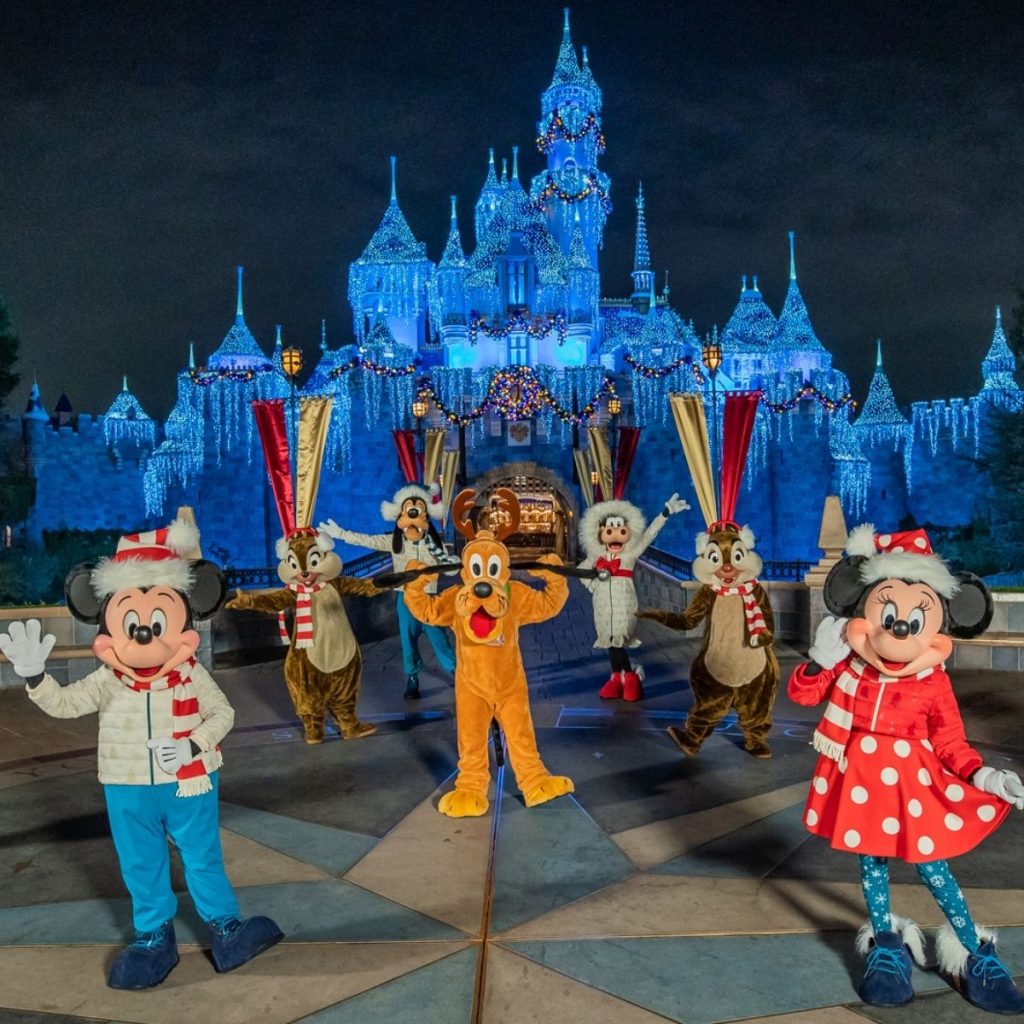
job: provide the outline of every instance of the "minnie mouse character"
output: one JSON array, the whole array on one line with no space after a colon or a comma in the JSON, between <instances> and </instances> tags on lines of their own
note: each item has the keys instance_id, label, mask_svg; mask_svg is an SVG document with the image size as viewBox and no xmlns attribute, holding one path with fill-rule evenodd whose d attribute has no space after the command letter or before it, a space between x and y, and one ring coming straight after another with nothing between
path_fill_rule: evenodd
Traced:
<instances>
[{"instance_id":1,"label":"minnie mouse character","mask_svg":"<svg viewBox=\"0 0 1024 1024\"><path fill-rule=\"evenodd\" d=\"M108 985L116 989L146 989L160 984L179 961L173 924L177 901L171 886L168 837L179 850L190 895L211 932L213 964L219 973L236 969L284 937L269 917L240 918L236 899L225 872L220 845L217 798L220 743L232 727L235 712L195 655L201 640L193 622L211 617L226 594L223 575L212 562L186 557L199 546L195 527L178 519L171 527L122 537L113 558L75 567L64 582L68 609L77 620L100 626L92 648L103 667L63 688L44 669L55 638L42 635L39 620L12 623L8 634L0 634L0 648L27 685L29 696L44 712L61 719L99 713L98 776L103 786L113 840L132 905L135 941L119 953L109 970Z\"/></svg>"},{"instance_id":2,"label":"minnie mouse character","mask_svg":"<svg viewBox=\"0 0 1024 1024\"><path fill-rule=\"evenodd\" d=\"M897 1006L912 1000L911 957L923 964L923 936L914 922L890 914L888 859L894 856L914 865L948 920L936 936L939 966L972 1004L994 1013L1024 1012L1024 999L996 953L993 933L975 926L946 860L971 850L1002 823L1012 805L1024 810L1024 785L1015 773L984 766L980 755L967 743L959 710L944 663L952 651L952 637L967 638L982 634L992 619L992 600L983 583L970 573L951 574L922 530L875 535L873 525L862 525L849 534L846 556L831 569L824 587L824 601L830 613L818 627L808 662L796 667L787 685L790 698L803 706L829 702L812 742L820 754L803 817L809 831L830 840L833 848L855 853L860 857L862 887L871 919L858 934L858 950L869 955L859 994L868 1005Z\"/></svg>"},{"instance_id":3,"label":"minnie mouse character","mask_svg":"<svg viewBox=\"0 0 1024 1024\"><path fill-rule=\"evenodd\" d=\"M395 525L391 533L365 534L342 528L332 518L319 524L320 531L349 544L392 554L394 572L403 572L411 561L433 566L451 560L454 570L459 570L461 564L457 558L447 556L441 538L433 521L442 519L444 508L438 499L440 491L436 484L429 489L417 484L409 484L399 489L390 501L382 501L380 508L381 517ZM401 588L395 595L402 651L403 669L406 676L405 699L420 699L418 674L422 667L418 646L419 637L425 633L443 670L454 674L455 658L450 631L444 628L423 624L409 612ZM433 580L426 585L426 593L433 595L437 593L437 583Z\"/></svg>"}]
</instances>

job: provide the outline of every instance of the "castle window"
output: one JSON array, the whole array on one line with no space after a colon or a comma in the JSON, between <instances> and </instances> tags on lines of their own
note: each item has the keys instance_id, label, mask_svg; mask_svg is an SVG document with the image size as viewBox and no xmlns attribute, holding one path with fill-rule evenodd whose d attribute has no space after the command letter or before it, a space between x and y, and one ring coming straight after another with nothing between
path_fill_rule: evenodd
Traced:
<instances>
[{"instance_id":1,"label":"castle window","mask_svg":"<svg viewBox=\"0 0 1024 1024\"><path fill-rule=\"evenodd\" d=\"M526 265L522 262L516 262L509 265L508 284L508 305L514 307L522 307L526 305Z\"/></svg>"},{"instance_id":2,"label":"castle window","mask_svg":"<svg viewBox=\"0 0 1024 1024\"><path fill-rule=\"evenodd\" d=\"M523 334L511 334L509 337L509 367L529 367L529 339Z\"/></svg>"}]
</instances>

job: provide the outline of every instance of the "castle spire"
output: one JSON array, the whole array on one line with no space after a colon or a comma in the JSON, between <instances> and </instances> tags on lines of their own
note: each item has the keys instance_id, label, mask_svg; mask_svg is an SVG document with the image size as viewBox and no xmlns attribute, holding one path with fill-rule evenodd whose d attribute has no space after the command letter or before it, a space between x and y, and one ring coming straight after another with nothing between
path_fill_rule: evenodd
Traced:
<instances>
[{"instance_id":1,"label":"castle spire","mask_svg":"<svg viewBox=\"0 0 1024 1024\"><path fill-rule=\"evenodd\" d=\"M276 324L275 327L276 332L275 339L275 349L281 349L283 344L282 339L282 324Z\"/></svg>"},{"instance_id":2,"label":"castle spire","mask_svg":"<svg viewBox=\"0 0 1024 1024\"><path fill-rule=\"evenodd\" d=\"M501 165L501 171L500 184L502 187L506 187L508 183L507 158L502 158Z\"/></svg>"},{"instance_id":3,"label":"castle spire","mask_svg":"<svg viewBox=\"0 0 1024 1024\"><path fill-rule=\"evenodd\" d=\"M653 297L655 284L654 280L655 276L652 270L647 236L644 192L640 182L636 202L637 209L634 268L631 274L634 286L631 301L635 307L640 308Z\"/></svg>"},{"instance_id":4,"label":"castle spire","mask_svg":"<svg viewBox=\"0 0 1024 1024\"><path fill-rule=\"evenodd\" d=\"M795 282L797 278L795 260L795 232L792 230L788 231L790 255L790 280Z\"/></svg>"},{"instance_id":5,"label":"castle spire","mask_svg":"<svg viewBox=\"0 0 1024 1024\"><path fill-rule=\"evenodd\" d=\"M391 155L390 159L391 175L391 183L390 202L396 204L397 204L396 180L396 168L397 158L395 155Z\"/></svg>"},{"instance_id":6,"label":"castle spire","mask_svg":"<svg viewBox=\"0 0 1024 1024\"><path fill-rule=\"evenodd\" d=\"M670 294L669 277L669 271L667 268L665 271L665 282L662 295L667 299Z\"/></svg>"},{"instance_id":7,"label":"castle spire","mask_svg":"<svg viewBox=\"0 0 1024 1024\"><path fill-rule=\"evenodd\" d=\"M326 352L327 348L326 337L326 319L322 319L321 324L321 331L320 348L321 352Z\"/></svg>"},{"instance_id":8,"label":"castle spire","mask_svg":"<svg viewBox=\"0 0 1024 1024\"><path fill-rule=\"evenodd\" d=\"M237 279L236 318L243 318L243 265L236 266Z\"/></svg>"},{"instance_id":9,"label":"castle spire","mask_svg":"<svg viewBox=\"0 0 1024 1024\"><path fill-rule=\"evenodd\" d=\"M129 388L128 387L128 383L127 374L124 374L122 384L122 392L128 392Z\"/></svg>"},{"instance_id":10,"label":"castle spire","mask_svg":"<svg viewBox=\"0 0 1024 1024\"><path fill-rule=\"evenodd\" d=\"M580 69L575 50L571 40L569 18L569 7L564 8L563 33L551 86L574 82L579 74Z\"/></svg>"},{"instance_id":11,"label":"castle spire","mask_svg":"<svg viewBox=\"0 0 1024 1024\"><path fill-rule=\"evenodd\" d=\"M855 423L857 427L870 429L872 440L889 437L893 429L903 429L907 423L905 416L900 412L882 363L881 339L877 339L876 366L862 411Z\"/></svg>"},{"instance_id":12,"label":"castle spire","mask_svg":"<svg viewBox=\"0 0 1024 1024\"><path fill-rule=\"evenodd\" d=\"M876 368L881 369L883 366L881 339L879 338L876 342L877 347L876 354Z\"/></svg>"},{"instance_id":13,"label":"castle spire","mask_svg":"<svg viewBox=\"0 0 1024 1024\"><path fill-rule=\"evenodd\" d=\"M991 343L987 353L982 362L983 392L992 392L1013 393L1013 405L1023 404L1019 400L1021 390L1014 376L1016 368L1016 360L1007 341L1001 318L1001 307L997 305L995 312L995 324Z\"/></svg>"},{"instance_id":14,"label":"castle spire","mask_svg":"<svg viewBox=\"0 0 1024 1024\"><path fill-rule=\"evenodd\" d=\"M512 157L513 161L512 168L512 180L517 183L519 182L518 159L518 153L519 147L515 144L512 148Z\"/></svg>"}]
</instances>

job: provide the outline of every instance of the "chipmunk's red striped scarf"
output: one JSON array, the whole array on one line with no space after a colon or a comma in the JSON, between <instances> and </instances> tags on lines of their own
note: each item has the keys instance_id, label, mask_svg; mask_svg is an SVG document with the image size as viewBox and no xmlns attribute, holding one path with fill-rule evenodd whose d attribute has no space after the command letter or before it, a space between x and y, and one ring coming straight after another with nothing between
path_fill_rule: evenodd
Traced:
<instances>
[{"instance_id":1,"label":"chipmunk's red striped scarf","mask_svg":"<svg viewBox=\"0 0 1024 1024\"><path fill-rule=\"evenodd\" d=\"M294 583L288 583L288 589L296 593L295 618L295 644L297 648L309 648L313 646L314 635L312 609L312 595L324 588L327 584L322 582L311 586ZM291 642L286 625L285 612L281 611L278 616L279 633L283 644L288 646Z\"/></svg>"},{"instance_id":2,"label":"chipmunk's red striped scarf","mask_svg":"<svg viewBox=\"0 0 1024 1024\"><path fill-rule=\"evenodd\" d=\"M193 657L164 676L152 680L140 681L114 669L115 676L133 690L141 692L175 689L172 701L172 739L189 738L192 730L202 722L198 698L194 696L191 674L197 660ZM181 767L176 773L178 784L176 796L183 797L200 795L211 790L212 786L204 759L209 759L214 770L223 763L218 745L213 751L196 756L190 764Z\"/></svg>"},{"instance_id":3,"label":"chipmunk's red striped scarf","mask_svg":"<svg viewBox=\"0 0 1024 1024\"><path fill-rule=\"evenodd\" d=\"M852 730L857 689L862 681L885 684L899 681L899 677L887 675L857 657L851 657L848 663L836 679L829 694L829 701L822 718L813 735L812 744L815 750L843 766L845 752ZM936 671L936 666L922 671L911 677L918 680L926 679Z\"/></svg>"},{"instance_id":4,"label":"chipmunk's red striped scarf","mask_svg":"<svg viewBox=\"0 0 1024 1024\"><path fill-rule=\"evenodd\" d=\"M712 584L713 591L720 596L741 596L743 604L748 636L751 641L757 636L767 631L767 626L759 604L754 594L754 590L758 583L756 579L734 586L723 586L716 584Z\"/></svg>"}]
</instances>

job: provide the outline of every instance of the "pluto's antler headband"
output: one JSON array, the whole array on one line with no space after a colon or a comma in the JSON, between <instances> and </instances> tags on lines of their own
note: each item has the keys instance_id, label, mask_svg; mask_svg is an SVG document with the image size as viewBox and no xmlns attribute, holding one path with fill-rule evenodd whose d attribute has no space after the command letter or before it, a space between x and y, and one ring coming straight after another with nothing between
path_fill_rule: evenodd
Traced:
<instances>
[{"instance_id":1,"label":"pluto's antler headband","mask_svg":"<svg viewBox=\"0 0 1024 1024\"><path fill-rule=\"evenodd\" d=\"M716 504L715 489L703 396L695 393L670 395L670 403L683 450L694 484L700 506L708 529L721 525L734 525L735 509L748 453L752 431L761 395L761 391L727 392L725 399L721 474L719 490L720 503Z\"/></svg>"},{"instance_id":2,"label":"pluto's antler headband","mask_svg":"<svg viewBox=\"0 0 1024 1024\"><path fill-rule=\"evenodd\" d=\"M300 405L297 446L297 483L293 489L287 427L283 399L259 400L252 402L270 483L284 535L310 531L320 480L322 463L332 408L332 398L302 398Z\"/></svg>"},{"instance_id":3,"label":"pluto's antler headband","mask_svg":"<svg viewBox=\"0 0 1024 1024\"><path fill-rule=\"evenodd\" d=\"M477 505L476 500L476 492L471 489L465 489L458 494L453 503L453 521L456 528L469 540L475 539L478 532L485 529L491 531L494 540L500 542L517 531L520 519L520 509L518 499L514 491L504 487L495 489L486 505Z\"/></svg>"}]
</instances>

